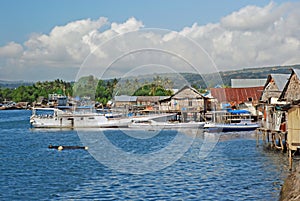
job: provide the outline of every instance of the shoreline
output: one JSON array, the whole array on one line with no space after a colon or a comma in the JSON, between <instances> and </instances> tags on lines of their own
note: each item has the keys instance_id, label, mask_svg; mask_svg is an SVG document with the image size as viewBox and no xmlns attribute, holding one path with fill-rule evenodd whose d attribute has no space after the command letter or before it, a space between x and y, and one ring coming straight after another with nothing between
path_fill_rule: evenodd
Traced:
<instances>
[{"instance_id":1,"label":"shoreline","mask_svg":"<svg viewBox=\"0 0 300 201\"><path fill-rule=\"evenodd\" d=\"M300 186L300 167L298 166L297 166L294 171L291 172L284 181L284 183L281 189L280 194L279 201L296 201L300 200L300 190L299 192Z\"/></svg>"}]
</instances>

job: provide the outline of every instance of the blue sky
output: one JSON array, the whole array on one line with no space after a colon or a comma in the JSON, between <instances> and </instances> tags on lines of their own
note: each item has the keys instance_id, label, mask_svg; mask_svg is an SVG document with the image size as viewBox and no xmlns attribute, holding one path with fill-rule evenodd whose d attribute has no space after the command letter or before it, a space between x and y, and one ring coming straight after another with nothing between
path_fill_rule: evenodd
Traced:
<instances>
[{"instance_id":1,"label":"blue sky","mask_svg":"<svg viewBox=\"0 0 300 201\"><path fill-rule=\"evenodd\" d=\"M75 20L89 18L96 19L101 16L106 17L113 22L122 22L130 17L134 17L139 20L143 21L145 27L156 28L161 28L175 30L179 30L186 26L190 26L196 22L200 25L217 22L222 17L245 6L250 5L265 6L271 1L267 0L227 0L223 2L219 0L190 0L186 1L182 0L153 0L149 1L143 0L86 0L44 0L40 1L34 0L6 0L0 2L0 15L1 19L0 24L1 30L0 41L0 45L4 45L10 41L21 42L25 41L32 33L47 33L55 26L62 25ZM282 0L275 0L274 2L279 3L286 2Z\"/></svg>"},{"instance_id":2,"label":"blue sky","mask_svg":"<svg viewBox=\"0 0 300 201\"><path fill-rule=\"evenodd\" d=\"M0 4L0 24L1 28L0 37L0 79L19 80L30 80L35 79L40 80L61 78L69 80L73 80L76 73L93 48L112 37L127 32L141 30L145 28L158 28L167 29L176 31L182 35L190 38L199 43L215 63L220 71L251 67L278 65L285 65L299 63L300 39L299 33L300 17L300 1L292 0L287 1L279 0L228 0L224 1L210 0L206 1L200 0L156 0L146 1L139 0L121 1L111 0L107 1L95 0L45 0L41 1L31 0L3 0ZM174 47L184 48L184 41ZM127 73L124 69L119 72ZM123 66L129 65L123 62ZM40 72L46 72L43 76Z\"/></svg>"}]
</instances>

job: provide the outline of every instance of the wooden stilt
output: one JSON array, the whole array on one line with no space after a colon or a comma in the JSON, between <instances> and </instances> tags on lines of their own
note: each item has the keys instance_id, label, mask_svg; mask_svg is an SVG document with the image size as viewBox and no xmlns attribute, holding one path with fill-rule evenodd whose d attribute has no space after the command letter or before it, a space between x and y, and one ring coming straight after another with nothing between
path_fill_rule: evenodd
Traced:
<instances>
[{"instance_id":1,"label":"wooden stilt","mask_svg":"<svg viewBox=\"0 0 300 201\"><path fill-rule=\"evenodd\" d=\"M284 147L281 134L280 132L279 137L279 139L282 153L284 151Z\"/></svg>"},{"instance_id":2,"label":"wooden stilt","mask_svg":"<svg viewBox=\"0 0 300 201\"><path fill-rule=\"evenodd\" d=\"M257 129L255 130L256 138L256 145L258 148L259 144L259 130Z\"/></svg>"},{"instance_id":3,"label":"wooden stilt","mask_svg":"<svg viewBox=\"0 0 300 201\"><path fill-rule=\"evenodd\" d=\"M266 130L264 130L262 131L263 135L263 140L264 146L267 142L266 133Z\"/></svg>"},{"instance_id":4,"label":"wooden stilt","mask_svg":"<svg viewBox=\"0 0 300 201\"><path fill-rule=\"evenodd\" d=\"M276 142L275 135L272 131L271 134L271 141L272 139L271 144L271 148L276 148Z\"/></svg>"},{"instance_id":5,"label":"wooden stilt","mask_svg":"<svg viewBox=\"0 0 300 201\"><path fill-rule=\"evenodd\" d=\"M290 148L288 152L289 154L289 169L291 172L292 168L292 164L293 163L292 159L293 161L292 156L292 151Z\"/></svg>"}]
</instances>

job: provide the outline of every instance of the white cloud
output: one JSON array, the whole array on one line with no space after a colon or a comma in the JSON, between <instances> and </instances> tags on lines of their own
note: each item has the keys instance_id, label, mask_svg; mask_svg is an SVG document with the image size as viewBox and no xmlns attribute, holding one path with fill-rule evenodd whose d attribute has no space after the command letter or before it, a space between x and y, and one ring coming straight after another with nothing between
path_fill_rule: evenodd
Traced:
<instances>
[{"instance_id":1,"label":"white cloud","mask_svg":"<svg viewBox=\"0 0 300 201\"><path fill-rule=\"evenodd\" d=\"M111 30L117 32L115 33L121 34L131 31L136 31L145 26L143 24L141 21L137 21L134 17L130 17L132 18L129 18L126 22L122 24L112 23L111 26Z\"/></svg>"},{"instance_id":2,"label":"white cloud","mask_svg":"<svg viewBox=\"0 0 300 201\"><path fill-rule=\"evenodd\" d=\"M279 5L271 3L263 7L253 6L245 7L222 18L219 23L209 24L202 26L195 23L190 27L185 27L179 32L158 30L154 32L143 29L144 24L133 17L128 19L124 23L108 22L107 18L101 17L95 20L85 19L72 22L62 26L57 26L52 29L49 34L32 34L28 40L22 44L12 42L0 48L0 69L2 70L0 78L23 79L42 79L40 73L45 68L45 79L52 79L50 76L67 77L74 76L81 65L95 65L99 68L105 68L113 60L125 53L137 49L157 48L157 52L143 51L125 56L117 62L111 72L121 75L129 71L131 67L144 66L152 66L148 63L153 64L157 63L177 70L178 65L185 65L179 61L181 56L188 60L192 60L200 68L206 72L210 72L206 68L208 60L206 52L201 54L201 48L195 49L191 48L194 44L185 37L197 42L211 57L216 64L219 70L225 70L249 67L300 63L300 11L300 3L286 3ZM15 77L10 73L18 70L20 77ZM173 56L165 52L158 52L162 49L174 54ZM20 76L29 74L32 76L26 77ZM195 60L206 60L202 63ZM33 73L27 73L28 69ZM127 37L125 41L123 35ZM88 57L92 53L93 57ZM86 57L89 61L85 61Z\"/></svg>"},{"instance_id":3,"label":"white cloud","mask_svg":"<svg viewBox=\"0 0 300 201\"><path fill-rule=\"evenodd\" d=\"M0 48L0 57L8 58L15 57L19 57L23 50L23 47L21 45L14 42L11 42L5 46L1 47Z\"/></svg>"},{"instance_id":4,"label":"white cloud","mask_svg":"<svg viewBox=\"0 0 300 201\"><path fill-rule=\"evenodd\" d=\"M88 55L90 50L89 45L83 42L83 37L92 33L99 29L103 26L107 24L107 19L102 17L98 18L100 19L94 21L90 19L74 21L69 23L64 26L57 26L53 28L49 35L45 34L40 35L38 34L32 35L30 39L24 43L25 49L22 59L26 62L33 62L39 64L45 63L49 65L57 66L72 65L78 66L82 62L82 58Z\"/></svg>"},{"instance_id":5,"label":"white cloud","mask_svg":"<svg viewBox=\"0 0 300 201\"><path fill-rule=\"evenodd\" d=\"M210 24L203 26L194 25L190 28L184 28L181 33L184 35L192 38L198 42L210 53L217 64L220 70L226 70L234 68L262 66L300 63L300 58L299 54L300 48L300 16L299 11L300 7L299 3L288 3L277 6L273 2L264 7L248 6L221 19L220 23Z\"/></svg>"},{"instance_id":6,"label":"white cloud","mask_svg":"<svg viewBox=\"0 0 300 201\"><path fill-rule=\"evenodd\" d=\"M268 6L262 7L252 6L248 6L239 10L239 11L233 13L225 17L221 20L221 25L226 28L233 30L249 30L253 31L256 30L260 30L266 28L271 24L276 22L282 15L282 13L286 12L286 10L288 10L290 6L289 4L285 4L281 6L277 6L272 2L267 5Z\"/></svg>"}]
</instances>

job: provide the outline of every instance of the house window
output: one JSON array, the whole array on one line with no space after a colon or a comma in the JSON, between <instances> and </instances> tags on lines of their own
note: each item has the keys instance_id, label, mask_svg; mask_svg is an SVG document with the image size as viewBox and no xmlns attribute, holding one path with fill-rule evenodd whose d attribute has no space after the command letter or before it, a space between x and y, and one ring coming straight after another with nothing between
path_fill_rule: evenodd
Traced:
<instances>
[{"instance_id":1,"label":"house window","mask_svg":"<svg viewBox=\"0 0 300 201\"><path fill-rule=\"evenodd\" d=\"M189 101L188 104L189 107L192 107L192 101Z\"/></svg>"}]
</instances>

